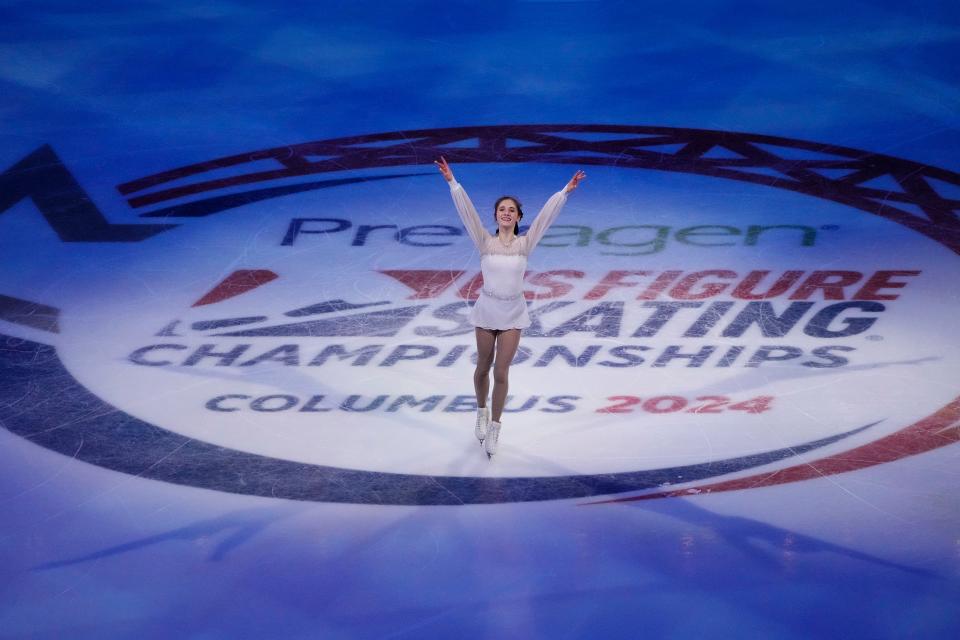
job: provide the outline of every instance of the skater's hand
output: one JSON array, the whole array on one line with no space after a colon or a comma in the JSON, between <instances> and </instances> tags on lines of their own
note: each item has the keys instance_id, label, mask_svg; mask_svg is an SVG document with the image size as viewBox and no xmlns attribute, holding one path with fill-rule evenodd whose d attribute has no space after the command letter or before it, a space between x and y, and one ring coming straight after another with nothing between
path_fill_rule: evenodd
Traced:
<instances>
[{"instance_id":1,"label":"skater's hand","mask_svg":"<svg viewBox=\"0 0 960 640\"><path fill-rule=\"evenodd\" d=\"M454 179L453 173L448 164L446 160L441 156L440 161L434 161L434 163L438 168L441 173L445 179L449 182L453 181Z\"/></svg>"},{"instance_id":2,"label":"skater's hand","mask_svg":"<svg viewBox=\"0 0 960 640\"><path fill-rule=\"evenodd\" d=\"M580 181L582 181L586 176L585 172L581 170L578 170L571 179L565 188L565 192L569 194L571 192L576 189Z\"/></svg>"}]
</instances>

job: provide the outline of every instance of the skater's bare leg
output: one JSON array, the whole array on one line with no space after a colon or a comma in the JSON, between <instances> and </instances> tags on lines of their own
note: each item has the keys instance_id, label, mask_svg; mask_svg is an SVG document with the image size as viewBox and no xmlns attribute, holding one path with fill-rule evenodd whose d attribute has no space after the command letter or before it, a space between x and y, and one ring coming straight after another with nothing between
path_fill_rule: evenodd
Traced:
<instances>
[{"instance_id":1,"label":"skater's bare leg","mask_svg":"<svg viewBox=\"0 0 960 640\"><path fill-rule=\"evenodd\" d=\"M492 401L491 421L499 423L508 392L508 376L509 368L518 348L521 332L518 328L499 332L496 342L496 354L494 366L494 383Z\"/></svg>"},{"instance_id":2,"label":"skater's bare leg","mask_svg":"<svg viewBox=\"0 0 960 640\"><path fill-rule=\"evenodd\" d=\"M477 363L474 374L474 384L478 408L485 408L489 391L489 372L494 362L497 331L476 327L475 332L477 347Z\"/></svg>"}]
</instances>

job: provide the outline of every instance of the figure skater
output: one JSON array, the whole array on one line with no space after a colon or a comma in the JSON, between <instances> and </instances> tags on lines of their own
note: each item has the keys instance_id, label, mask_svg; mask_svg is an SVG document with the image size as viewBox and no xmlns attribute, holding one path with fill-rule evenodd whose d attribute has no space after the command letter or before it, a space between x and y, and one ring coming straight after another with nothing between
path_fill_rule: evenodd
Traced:
<instances>
[{"instance_id":1,"label":"figure skater","mask_svg":"<svg viewBox=\"0 0 960 640\"><path fill-rule=\"evenodd\" d=\"M474 374L474 384L478 408L475 433L490 458L496 453L501 426L501 415L508 392L508 370L518 348L521 330L531 324L523 292L523 279L529 255L565 204L567 197L587 175L579 169L564 188L551 196L533 222L525 235L519 236L519 221L523 216L520 200L512 196L501 196L494 205L494 218L498 228L495 234L490 234L484 227L473 205L462 186L457 182L446 160L442 157L435 164L448 182L455 205L464 226L480 253L483 288L469 316L470 322L474 325L477 345L477 364ZM495 371L491 411L487 407L490 367Z\"/></svg>"}]
</instances>

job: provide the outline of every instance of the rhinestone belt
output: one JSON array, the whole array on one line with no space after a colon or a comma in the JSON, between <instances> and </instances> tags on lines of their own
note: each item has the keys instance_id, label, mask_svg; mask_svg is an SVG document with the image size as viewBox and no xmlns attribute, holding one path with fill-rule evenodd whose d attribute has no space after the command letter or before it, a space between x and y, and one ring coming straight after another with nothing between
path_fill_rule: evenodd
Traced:
<instances>
[{"instance_id":1,"label":"rhinestone belt","mask_svg":"<svg viewBox=\"0 0 960 640\"><path fill-rule=\"evenodd\" d=\"M514 294L516 295L506 296L499 295L491 292L485 288L481 289L483 294L491 298L503 301L511 301L519 299L523 297L522 293Z\"/></svg>"}]
</instances>

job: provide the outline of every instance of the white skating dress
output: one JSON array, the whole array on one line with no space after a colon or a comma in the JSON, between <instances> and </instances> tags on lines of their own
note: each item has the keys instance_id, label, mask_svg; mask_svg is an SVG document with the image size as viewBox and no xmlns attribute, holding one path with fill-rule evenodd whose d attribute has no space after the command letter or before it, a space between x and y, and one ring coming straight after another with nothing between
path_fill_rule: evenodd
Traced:
<instances>
[{"instance_id":1,"label":"white skating dress","mask_svg":"<svg viewBox=\"0 0 960 640\"><path fill-rule=\"evenodd\" d=\"M516 237L510 245L504 245L497 237L486 230L466 192L457 181L453 180L449 184L454 202L462 222L481 255L481 268L484 284L478 299L470 312L469 319L473 325L482 328L500 330L528 327L531 323L523 293L523 279L527 264L527 258L559 213L567 199L565 188L551 196L534 220L526 234Z\"/></svg>"}]
</instances>

